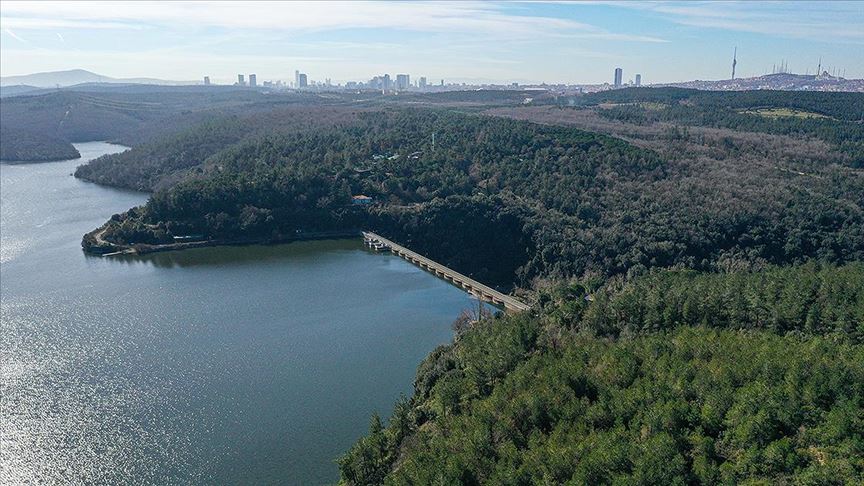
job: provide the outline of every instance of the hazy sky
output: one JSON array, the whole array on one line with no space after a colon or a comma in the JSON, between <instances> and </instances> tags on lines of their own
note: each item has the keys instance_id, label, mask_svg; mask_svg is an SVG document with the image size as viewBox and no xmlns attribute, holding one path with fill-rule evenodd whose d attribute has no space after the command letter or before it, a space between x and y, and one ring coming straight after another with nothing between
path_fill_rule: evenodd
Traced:
<instances>
[{"instance_id":1,"label":"hazy sky","mask_svg":"<svg viewBox=\"0 0 864 486\"><path fill-rule=\"evenodd\" d=\"M762 75L785 58L792 72L814 72L820 55L823 65L845 69L847 77L864 78L864 2L624 2L350 2L346 3L116 2L18 2L3 0L0 4L0 68L4 76L36 72L82 68L113 77L154 77L176 80L196 80L207 74L216 82L232 82L238 73L257 73L259 80L292 79L295 68L308 73L311 80L364 80L378 73L410 73L415 79L424 74L431 80L468 81L597 83L611 80L614 67L623 67L625 80L641 72L644 83L729 78L733 47L738 46L738 76Z\"/></svg>"}]
</instances>

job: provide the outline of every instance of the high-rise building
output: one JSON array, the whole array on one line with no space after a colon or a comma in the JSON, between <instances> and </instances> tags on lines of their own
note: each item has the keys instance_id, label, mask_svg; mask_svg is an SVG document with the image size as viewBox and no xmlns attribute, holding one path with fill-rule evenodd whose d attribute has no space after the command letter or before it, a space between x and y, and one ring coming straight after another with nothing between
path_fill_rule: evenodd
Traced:
<instances>
[{"instance_id":1,"label":"high-rise building","mask_svg":"<svg viewBox=\"0 0 864 486\"><path fill-rule=\"evenodd\" d=\"M299 70L295 70L295 77L294 86L295 88L299 88L299 80L300 74Z\"/></svg>"},{"instance_id":2,"label":"high-rise building","mask_svg":"<svg viewBox=\"0 0 864 486\"><path fill-rule=\"evenodd\" d=\"M427 84L427 78L425 77L420 77L419 84L419 86L421 89L426 88Z\"/></svg>"},{"instance_id":3,"label":"high-rise building","mask_svg":"<svg viewBox=\"0 0 864 486\"><path fill-rule=\"evenodd\" d=\"M210 84L210 80L209 76L204 76L204 84L205 86L209 86Z\"/></svg>"},{"instance_id":4,"label":"high-rise building","mask_svg":"<svg viewBox=\"0 0 864 486\"><path fill-rule=\"evenodd\" d=\"M396 79L396 90L407 90L410 86L410 76L407 74L397 74Z\"/></svg>"},{"instance_id":5,"label":"high-rise building","mask_svg":"<svg viewBox=\"0 0 864 486\"><path fill-rule=\"evenodd\" d=\"M444 83L444 79L441 79L440 82L440 86L444 87L442 86L446 85Z\"/></svg>"},{"instance_id":6,"label":"high-rise building","mask_svg":"<svg viewBox=\"0 0 864 486\"><path fill-rule=\"evenodd\" d=\"M243 74L238 74L237 80L237 84L240 86L244 86L246 85L245 80L245 78Z\"/></svg>"},{"instance_id":7,"label":"high-rise building","mask_svg":"<svg viewBox=\"0 0 864 486\"><path fill-rule=\"evenodd\" d=\"M389 74L385 74L383 75L375 76L368 82L368 86L374 89L389 90L395 87L393 82L391 79Z\"/></svg>"},{"instance_id":8,"label":"high-rise building","mask_svg":"<svg viewBox=\"0 0 864 486\"><path fill-rule=\"evenodd\" d=\"M255 87L257 86L257 78L256 74L249 74L249 86L254 88Z\"/></svg>"},{"instance_id":9,"label":"high-rise building","mask_svg":"<svg viewBox=\"0 0 864 486\"><path fill-rule=\"evenodd\" d=\"M298 76L297 87L300 88L306 88L308 85L308 79L306 74L304 73L299 73Z\"/></svg>"},{"instance_id":10,"label":"high-rise building","mask_svg":"<svg viewBox=\"0 0 864 486\"><path fill-rule=\"evenodd\" d=\"M635 77L635 86L637 87L641 86L641 74L636 74Z\"/></svg>"},{"instance_id":11,"label":"high-rise building","mask_svg":"<svg viewBox=\"0 0 864 486\"><path fill-rule=\"evenodd\" d=\"M618 87L622 86L623 76L623 72L622 68L616 68L614 72L614 87Z\"/></svg>"}]
</instances>

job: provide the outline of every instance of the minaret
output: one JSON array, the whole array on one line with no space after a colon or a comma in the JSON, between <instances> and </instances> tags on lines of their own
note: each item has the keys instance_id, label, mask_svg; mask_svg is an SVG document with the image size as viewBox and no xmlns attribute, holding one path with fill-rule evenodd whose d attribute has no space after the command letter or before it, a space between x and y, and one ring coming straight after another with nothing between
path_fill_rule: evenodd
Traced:
<instances>
[{"instance_id":1,"label":"minaret","mask_svg":"<svg viewBox=\"0 0 864 486\"><path fill-rule=\"evenodd\" d=\"M737 62L737 46L736 46L733 54L732 73L731 79L734 80L735 78L735 73Z\"/></svg>"}]
</instances>

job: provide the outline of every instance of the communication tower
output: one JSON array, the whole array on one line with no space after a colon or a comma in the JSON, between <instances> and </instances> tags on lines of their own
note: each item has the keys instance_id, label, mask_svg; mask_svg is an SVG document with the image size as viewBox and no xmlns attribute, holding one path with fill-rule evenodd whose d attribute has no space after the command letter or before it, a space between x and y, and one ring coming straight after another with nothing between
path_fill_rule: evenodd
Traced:
<instances>
[{"instance_id":1,"label":"communication tower","mask_svg":"<svg viewBox=\"0 0 864 486\"><path fill-rule=\"evenodd\" d=\"M737 62L737 45L734 50L733 56L732 71L731 79L734 80L735 78L735 74Z\"/></svg>"}]
</instances>

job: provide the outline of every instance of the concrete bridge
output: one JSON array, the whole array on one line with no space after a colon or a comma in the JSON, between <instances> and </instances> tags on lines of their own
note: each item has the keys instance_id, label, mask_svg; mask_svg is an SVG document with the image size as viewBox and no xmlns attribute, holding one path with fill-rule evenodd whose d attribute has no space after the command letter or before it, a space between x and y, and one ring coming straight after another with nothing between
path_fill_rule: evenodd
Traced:
<instances>
[{"instance_id":1,"label":"concrete bridge","mask_svg":"<svg viewBox=\"0 0 864 486\"><path fill-rule=\"evenodd\" d=\"M445 279L464 289L470 294L484 301L503 307L508 311L517 312L529 310L530 306L508 295L504 294L406 248L390 240L371 232L363 232L364 240L366 245L378 251L389 249L393 253L440 277Z\"/></svg>"}]
</instances>

